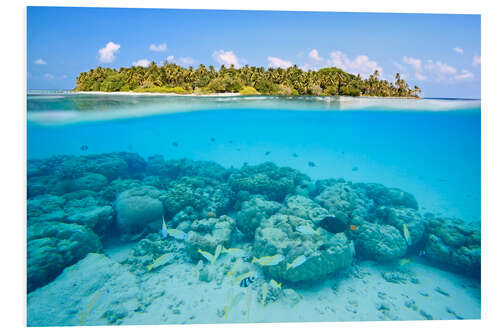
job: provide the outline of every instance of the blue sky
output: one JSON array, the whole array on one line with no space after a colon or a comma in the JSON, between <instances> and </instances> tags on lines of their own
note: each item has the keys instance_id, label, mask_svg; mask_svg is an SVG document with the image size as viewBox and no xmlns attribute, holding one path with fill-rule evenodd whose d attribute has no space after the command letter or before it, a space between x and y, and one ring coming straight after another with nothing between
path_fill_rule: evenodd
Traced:
<instances>
[{"instance_id":1,"label":"blue sky","mask_svg":"<svg viewBox=\"0 0 500 333\"><path fill-rule=\"evenodd\" d=\"M383 78L392 81L397 71L412 85L419 85L425 97L480 98L480 38L480 15L379 14L361 13L192 10L41 7L27 7L27 67L28 89L69 89L74 87L76 76L81 72L100 66L119 68L135 64L146 65L151 61L161 63L166 59L185 66L202 64L219 66L225 64L285 67L295 63L306 70L332 66L340 67L348 72L367 76L378 68Z\"/></svg>"}]
</instances>

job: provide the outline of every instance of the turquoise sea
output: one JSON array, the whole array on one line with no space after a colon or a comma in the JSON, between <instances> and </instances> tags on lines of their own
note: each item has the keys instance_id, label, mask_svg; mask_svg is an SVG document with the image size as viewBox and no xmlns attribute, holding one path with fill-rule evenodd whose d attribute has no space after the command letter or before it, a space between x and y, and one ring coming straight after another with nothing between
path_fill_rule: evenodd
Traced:
<instances>
[{"instance_id":1,"label":"turquoise sea","mask_svg":"<svg viewBox=\"0 0 500 333\"><path fill-rule=\"evenodd\" d=\"M33 278L28 297L28 326L70 325L370 320L445 319L471 319L480 317L481 135L481 105L479 100L306 97L175 96L76 94L60 91L29 91L27 99L28 211L28 286ZM63 247L59 241L88 242L70 238L82 230L61 231L55 236L48 231L55 222L92 229L101 244L85 249L74 247L83 254L68 257L54 249ZM122 273L88 287L85 280L75 282L71 279L92 265ZM238 259L223 251L213 265L224 272L222 278L210 269L211 264L198 254L198 247L214 256L219 245L245 250L248 255ZM343 215L354 229L332 234L310 212L320 210L336 221ZM248 288L229 287L228 272L239 263L248 268L240 270L255 278ZM275 265L252 264L252 259L280 254L286 259ZM64 304L65 314L51 316L54 299L76 294ZM219 224L230 225L231 237L212 244ZM266 232L290 229L284 245L266 237ZM178 238L161 233L163 215L167 227L186 234ZM150 271L144 269L166 253L175 253L172 257ZM303 254L305 262L290 270L285 267ZM110 296L117 282L127 286L127 291ZM38 265L41 256L62 263L57 265ZM109 207L106 227L99 226L105 208ZM317 235L301 231L298 224L318 230ZM335 249L323 254L324 244L336 243ZM132 203L133 214L122 208L126 199ZM124 193L141 187L150 186L126 198ZM186 192L209 203L193 203ZM121 164L128 165L126 171L114 173ZM283 228L282 216L288 216L289 226ZM133 158L108 154L135 153ZM92 257L91 252L104 253L106 258ZM271 280L282 284L282 288L271 288ZM291 169L302 176L288 179ZM272 186L283 186L283 192L274 193ZM227 202L212 198L227 195ZM170 200L174 187L180 192ZM213 231L209 236L199 224ZM249 235L245 228L256 223ZM192 161L216 162L216 166ZM377 238L373 249L367 242ZM411 239L412 243L404 232L408 227ZM158 201L161 213L154 211ZM218 168L217 177L209 173ZM298 250L302 241L306 250ZM246 294L238 298L240 288Z\"/></svg>"}]
</instances>

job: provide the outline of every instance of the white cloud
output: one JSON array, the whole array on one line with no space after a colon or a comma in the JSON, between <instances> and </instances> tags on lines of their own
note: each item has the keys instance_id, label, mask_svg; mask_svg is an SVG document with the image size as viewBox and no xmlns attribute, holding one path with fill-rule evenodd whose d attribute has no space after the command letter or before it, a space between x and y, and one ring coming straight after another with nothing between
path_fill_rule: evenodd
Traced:
<instances>
[{"instance_id":1,"label":"white cloud","mask_svg":"<svg viewBox=\"0 0 500 333\"><path fill-rule=\"evenodd\" d=\"M470 79L474 78L474 77L473 73L467 70L463 69L462 69L460 74L455 75L454 79L461 80Z\"/></svg>"},{"instance_id":2,"label":"white cloud","mask_svg":"<svg viewBox=\"0 0 500 333\"><path fill-rule=\"evenodd\" d=\"M40 58L34 61L34 63L38 65L44 65L47 63L42 59Z\"/></svg>"},{"instance_id":3,"label":"white cloud","mask_svg":"<svg viewBox=\"0 0 500 333\"><path fill-rule=\"evenodd\" d=\"M146 67L150 65L151 61L150 61L147 59L140 59L132 63L133 67L134 66Z\"/></svg>"},{"instance_id":4,"label":"white cloud","mask_svg":"<svg viewBox=\"0 0 500 333\"><path fill-rule=\"evenodd\" d=\"M285 69L292 66L292 62L286 60L271 56L270 55L267 59L269 63L268 66L278 68L278 67L282 68L286 68Z\"/></svg>"},{"instance_id":5,"label":"white cloud","mask_svg":"<svg viewBox=\"0 0 500 333\"><path fill-rule=\"evenodd\" d=\"M394 66L395 65L397 69L401 71L406 70L406 67L397 62L394 62Z\"/></svg>"},{"instance_id":6,"label":"white cloud","mask_svg":"<svg viewBox=\"0 0 500 333\"><path fill-rule=\"evenodd\" d=\"M403 58L403 62L413 67L415 70L420 71L422 70L422 61L420 60L421 59L404 56Z\"/></svg>"},{"instance_id":7,"label":"white cloud","mask_svg":"<svg viewBox=\"0 0 500 333\"><path fill-rule=\"evenodd\" d=\"M55 76L49 73L45 73L47 74L44 74L44 78L48 80L52 80L56 77Z\"/></svg>"},{"instance_id":8,"label":"white cloud","mask_svg":"<svg viewBox=\"0 0 500 333\"><path fill-rule=\"evenodd\" d=\"M481 64L481 56L475 55L473 58L472 64L474 67L482 65Z\"/></svg>"},{"instance_id":9,"label":"white cloud","mask_svg":"<svg viewBox=\"0 0 500 333\"><path fill-rule=\"evenodd\" d=\"M101 62L108 63L113 62L115 58L115 53L120 49L120 45L112 42L108 42L104 48L99 49L99 57Z\"/></svg>"},{"instance_id":10,"label":"white cloud","mask_svg":"<svg viewBox=\"0 0 500 333\"><path fill-rule=\"evenodd\" d=\"M192 65L196 62L195 61L193 58L189 57L181 57L180 59L180 63L184 65Z\"/></svg>"},{"instance_id":11,"label":"white cloud","mask_svg":"<svg viewBox=\"0 0 500 333\"><path fill-rule=\"evenodd\" d=\"M166 60L169 62L173 62L174 58L174 56L172 55L168 55L170 56L167 56Z\"/></svg>"},{"instance_id":12,"label":"white cloud","mask_svg":"<svg viewBox=\"0 0 500 333\"><path fill-rule=\"evenodd\" d=\"M323 59L319 56L319 52L315 49L313 49L309 52L308 56L310 56L308 57L315 61L322 61Z\"/></svg>"},{"instance_id":13,"label":"white cloud","mask_svg":"<svg viewBox=\"0 0 500 333\"><path fill-rule=\"evenodd\" d=\"M221 49L222 50L215 51L212 55L213 59L217 61L219 64L228 66L233 65L238 68L240 65L239 61L237 57L233 51L225 51Z\"/></svg>"},{"instance_id":14,"label":"white cloud","mask_svg":"<svg viewBox=\"0 0 500 333\"><path fill-rule=\"evenodd\" d=\"M427 79L427 77L421 73L420 72L416 72L415 75L416 80L421 81L423 81Z\"/></svg>"},{"instance_id":15,"label":"white cloud","mask_svg":"<svg viewBox=\"0 0 500 333\"><path fill-rule=\"evenodd\" d=\"M457 52L455 53L463 54L464 52L464 50L463 49L459 47L455 47L454 49L453 47L453 51Z\"/></svg>"},{"instance_id":16,"label":"white cloud","mask_svg":"<svg viewBox=\"0 0 500 333\"><path fill-rule=\"evenodd\" d=\"M161 43L163 44L154 45L156 44L150 44L150 50L156 52L163 52L167 50L167 44L165 43Z\"/></svg>"},{"instance_id":17,"label":"white cloud","mask_svg":"<svg viewBox=\"0 0 500 333\"><path fill-rule=\"evenodd\" d=\"M446 75L453 75L457 73L457 69L445 63L443 63L439 61L428 60L426 66L425 65L426 70L433 72L437 74Z\"/></svg>"},{"instance_id":18,"label":"white cloud","mask_svg":"<svg viewBox=\"0 0 500 333\"><path fill-rule=\"evenodd\" d=\"M330 54L330 59L328 60L328 64L342 69L347 72L352 73L359 74L364 77L367 77L371 74L377 69L382 74L382 68L374 61L369 59L369 57L365 55L359 55L353 59L349 59L345 54L340 51L335 51Z\"/></svg>"}]
</instances>

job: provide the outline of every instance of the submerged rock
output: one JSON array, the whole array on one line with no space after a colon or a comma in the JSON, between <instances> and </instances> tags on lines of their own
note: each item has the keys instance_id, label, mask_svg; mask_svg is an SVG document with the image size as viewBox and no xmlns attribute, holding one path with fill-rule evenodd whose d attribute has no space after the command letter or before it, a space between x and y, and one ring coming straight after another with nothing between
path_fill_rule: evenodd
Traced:
<instances>
[{"instance_id":1,"label":"submerged rock","mask_svg":"<svg viewBox=\"0 0 500 333\"><path fill-rule=\"evenodd\" d=\"M187 252L194 261L201 259L206 260L198 252L199 249L206 251L212 254L215 252L216 247L220 244L229 249L231 243L233 234L235 230L235 221L228 216L224 215L218 218L212 218L197 220L192 223L191 227L191 231L187 234L186 247Z\"/></svg>"},{"instance_id":2,"label":"submerged rock","mask_svg":"<svg viewBox=\"0 0 500 333\"><path fill-rule=\"evenodd\" d=\"M480 277L481 271L481 242L480 223L474 224L469 224L459 219L444 218L426 219L427 230L429 234L425 245L426 257L442 268L451 269L460 273Z\"/></svg>"},{"instance_id":3,"label":"submerged rock","mask_svg":"<svg viewBox=\"0 0 500 333\"><path fill-rule=\"evenodd\" d=\"M269 200L278 201L282 201L286 195L294 192L296 186L302 183L304 179L309 179L309 177L292 168L284 167L278 167L273 163L268 162L253 166L246 165L239 170L231 174L229 178L229 183L232 189L236 192L243 191L247 191L253 194L261 194L266 196Z\"/></svg>"},{"instance_id":4,"label":"submerged rock","mask_svg":"<svg viewBox=\"0 0 500 333\"><path fill-rule=\"evenodd\" d=\"M238 213L236 219L236 223L239 230L244 234L253 238L255 231L261 224L263 220L271 216L279 210L283 206L277 202L265 200L263 196L259 195L252 195L248 201L243 201L241 204L241 209Z\"/></svg>"},{"instance_id":5,"label":"submerged rock","mask_svg":"<svg viewBox=\"0 0 500 333\"><path fill-rule=\"evenodd\" d=\"M262 226L258 228L255 235L254 250L254 256L259 257L281 254L286 259L274 266L264 266L263 269L272 277L278 280L293 282L316 280L350 265L353 259L354 247L351 241L343 234L333 234L326 232L322 232L311 234L306 234L296 231L301 226L315 227L312 221L303 219L292 215L276 214L265 221ZM299 256L305 256L306 260L300 265L287 269L287 264L291 264Z\"/></svg>"},{"instance_id":6,"label":"submerged rock","mask_svg":"<svg viewBox=\"0 0 500 333\"><path fill-rule=\"evenodd\" d=\"M400 231L391 225L384 225L369 223L364 223L352 234L355 241L356 253L363 258L378 261L388 261L397 259L402 257L406 254L407 248L407 244Z\"/></svg>"},{"instance_id":7,"label":"submerged rock","mask_svg":"<svg viewBox=\"0 0 500 333\"><path fill-rule=\"evenodd\" d=\"M424 221L419 212L412 208L380 206L382 207L377 208L376 214L380 223L391 225L397 228L403 236L403 226L405 223L410 234L412 247L417 247L423 238L425 233L425 225Z\"/></svg>"},{"instance_id":8,"label":"submerged rock","mask_svg":"<svg viewBox=\"0 0 500 333\"><path fill-rule=\"evenodd\" d=\"M118 324L125 318L144 307L142 293L137 284L136 277L124 267L101 254L91 253L74 265L65 269L63 273L49 284L30 293L27 300L27 326L64 326L87 325L103 325Z\"/></svg>"},{"instance_id":9,"label":"submerged rock","mask_svg":"<svg viewBox=\"0 0 500 333\"><path fill-rule=\"evenodd\" d=\"M150 224L154 224L159 231L161 227L163 212L163 205L159 199L161 192L156 188L148 186L140 186L125 191L119 194L114 204L114 208L116 212L116 217L117 225L120 231L125 237L141 233L150 228Z\"/></svg>"},{"instance_id":10,"label":"submerged rock","mask_svg":"<svg viewBox=\"0 0 500 333\"><path fill-rule=\"evenodd\" d=\"M310 220L316 224L320 223L325 217L330 216L329 211L322 207L317 203L310 199L300 195L295 195L287 197L285 201L286 208L283 213L294 215L301 218Z\"/></svg>"},{"instance_id":11,"label":"submerged rock","mask_svg":"<svg viewBox=\"0 0 500 333\"><path fill-rule=\"evenodd\" d=\"M28 226L27 245L27 290L30 292L52 281L64 268L73 264L84 257L91 252L102 252L102 245L98 237L91 230L86 227L75 224L69 224L57 222L41 222Z\"/></svg>"}]
</instances>

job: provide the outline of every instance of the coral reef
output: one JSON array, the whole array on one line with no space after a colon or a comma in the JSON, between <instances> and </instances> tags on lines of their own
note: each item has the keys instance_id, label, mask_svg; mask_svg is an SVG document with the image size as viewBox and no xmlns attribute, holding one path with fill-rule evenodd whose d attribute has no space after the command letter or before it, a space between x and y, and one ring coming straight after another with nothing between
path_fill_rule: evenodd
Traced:
<instances>
[{"instance_id":1,"label":"coral reef","mask_svg":"<svg viewBox=\"0 0 500 333\"><path fill-rule=\"evenodd\" d=\"M28 293L52 281L64 268L74 264L91 252L98 252L102 251L102 244L98 237L91 230L86 227L75 224L69 224L57 222L39 222L28 226L27 235L27 285Z\"/></svg>"},{"instance_id":2,"label":"coral reef","mask_svg":"<svg viewBox=\"0 0 500 333\"><path fill-rule=\"evenodd\" d=\"M196 220L191 224L190 230L187 235L186 244L186 250L193 260L197 261L198 260L203 258L198 251L200 249L208 252L212 254L214 253L216 248L219 244L225 247L230 247L236 224L234 220L228 216L224 215L218 218L211 218Z\"/></svg>"},{"instance_id":3,"label":"coral reef","mask_svg":"<svg viewBox=\"0 0 500 333\"><path fill-rule=\"evenodd\" d=\"M428 237L425 245L426 257L443 268L449 269L479 277L481 273L481 233L479 224L466 223L460 219L442 218L434 218L425 220L428 231Z\"/></svg>"}]
</instances>

